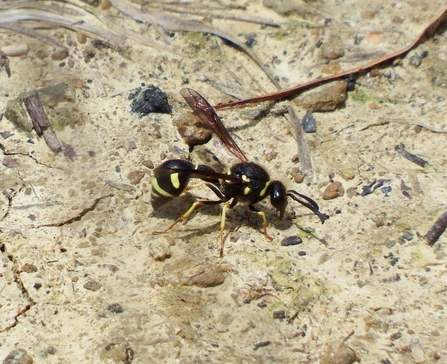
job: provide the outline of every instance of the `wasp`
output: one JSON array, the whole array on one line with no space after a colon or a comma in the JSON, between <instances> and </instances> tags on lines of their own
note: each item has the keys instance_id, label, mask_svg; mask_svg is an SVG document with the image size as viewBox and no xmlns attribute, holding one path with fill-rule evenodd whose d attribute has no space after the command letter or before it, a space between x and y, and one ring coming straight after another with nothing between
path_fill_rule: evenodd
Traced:
<instances>
[{"instance_id":1,"label":"wasp","mask_svg":"<svg viewBox=\"0 0 447 364\"><path fill-rule=\"evenodd\" d=\"M249 216L253 213L259 214L262 219L263 228L265 237L271 242L272 238L267 233L267 220L264 212L256 208L255 204L269 197L272 205L276 210L281 220L287 206L289 197L306 207L319 217L322 224L329 216L321 213L316 202L310 198L293 190L287 190L282 182L277 180L271 180L269 175L265 169L257 164L250 162L231 136L210 104L197 92L187 87L179 91L194 113L210 130L214 132L226 148L241 162L231 166L226 173L219 173L209 166L200 164L196 165L188 161L176 159L166 161L155 169L152 182L151 204L155 210L179 195L197 186L189 186L190 179L195 178L204 181L199 185L205 185L217 196L218 200L198 200L165 230L153 232L156 234L163 233L170 230L181 220L184 224L197 207L204 205L216 205L223 204L220 228L220 247L219 254L222 258L224 243L223 234L227 210L233 208L239 202L247 204L251 212Z\"/></svg>"}]
</instances>

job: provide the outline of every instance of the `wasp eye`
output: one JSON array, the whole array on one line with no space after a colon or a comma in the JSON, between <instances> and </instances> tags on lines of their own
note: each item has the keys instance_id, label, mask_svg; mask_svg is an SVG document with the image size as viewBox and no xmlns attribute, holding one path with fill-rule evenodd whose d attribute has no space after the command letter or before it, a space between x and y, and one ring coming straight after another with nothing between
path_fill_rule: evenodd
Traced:
<instances>
[{"instance_id":1,"label":"wasp eye","mask_svg":"<svg viewBox=\"0 0 447 364\"><path fill-rule=\"evenodd\" d=\"M272 206L278 211L279 211L280 219L282 219L283 218L284 212L288 202L287 199L287 193L285 188L283 184L279 181L273 181L270 186L270 198Z\"/></svg>"}]
</instances>

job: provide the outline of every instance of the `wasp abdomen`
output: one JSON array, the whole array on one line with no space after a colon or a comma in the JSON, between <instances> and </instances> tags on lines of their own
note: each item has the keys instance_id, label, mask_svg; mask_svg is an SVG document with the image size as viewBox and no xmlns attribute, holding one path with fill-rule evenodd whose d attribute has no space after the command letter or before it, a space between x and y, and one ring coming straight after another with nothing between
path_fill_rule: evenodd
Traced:
<instances>
[{"instance_id":1,"label":"wasp abdomen","mask_svg":"<svg viewBox=\"0 0 447 364\"><path fill-rule=\"evenodd\" d=\"M155 210L181 194L188 184L190 178L188 172L183 172L188 170L193 171L194 169L194 165L188 161L182 160L168 160L155 169L151 182L152 186L151 199L151 204L154 209Z\"/></svg>"},{"instance_id":2,"label":"wasp abdomen","mask_svg":"<svg viewBox=\"0 0 447 364\"><path fill-rule=\"evenodd\" d=\"M151 182L152 186L151 201L152 206L155 210L168 202L172 199L179 196L187 187L190 179L196 177L195 172L216 173L212 168L205 165L194 165L193 163L183 160L175 160L169 160L163 163L154 170L154 175ZM201 179L217 185L220 181L214 177L206 178L202 176Z\"/></svg>"}]
</instances>

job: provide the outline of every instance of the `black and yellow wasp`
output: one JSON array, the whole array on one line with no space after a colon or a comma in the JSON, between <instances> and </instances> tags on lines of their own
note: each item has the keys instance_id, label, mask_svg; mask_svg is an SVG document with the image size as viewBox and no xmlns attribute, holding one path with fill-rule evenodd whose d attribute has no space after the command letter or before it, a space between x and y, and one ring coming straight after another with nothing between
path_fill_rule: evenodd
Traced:
<instances>
[{"instance_id":1,"label":"black and yellow wasp","mask_svg":"<svg viewBox=\"0 0 447 364\"><path fill-rule=\"evenodd\" d=\"M197 178L202 180L204 185L210 188L218 198L218 200L198 200L172 224L166 229L157 233L162 233L171 229L180 221L186 222L188 218L196 207L203 205L215 205L223 203L220 231L220 256L223 256L223 233L227 209L233 208L239 201L248 204L251 211L258 214L262 217L265 238L273 240L267 233L267 220L264 212L257 209L254 205L270 195L270 202L279 214L279 218L282 219L288 202L288 196L303 205L317 215L322 223L329 217L320 212L317 203L310 198L293 190L287 190L282 182L270 179L269 174L260 166L252 162L248 162L246 157L225 128L212 106L200 95L192 89L184 88L180 92L197 117L210 129L214 132L233 155L241 161L230 168L225 174L214 171L211 167L204 165L195 165L188 161L175 159L166 161L154 170L154 174L152 178L152 187L151 204L155 210L184 192L195 187L189 187L188 184L191 178Z\"/></svg>"}]
</instances>

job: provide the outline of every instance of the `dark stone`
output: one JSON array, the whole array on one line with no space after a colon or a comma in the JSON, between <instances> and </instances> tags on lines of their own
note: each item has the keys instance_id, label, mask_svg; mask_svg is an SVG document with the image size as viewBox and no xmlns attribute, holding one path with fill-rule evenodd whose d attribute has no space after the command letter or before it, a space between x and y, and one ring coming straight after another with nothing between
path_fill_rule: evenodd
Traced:
<instances>
[{"instance_id":1,"label":"dark stone","mask_svg":"<svg viewBox=\"0 0 447 364\"><path fill-rule=\"evenodd\" d=\"M152 113L158 113L171 114L172 109L168 102L166 94L157 87L153 85L149 85L146 89L139 88L136 92L129 95L129 99L132 100L131 107L131 112L138 113L142 116Z\"/></svg>"}]
</instances>

